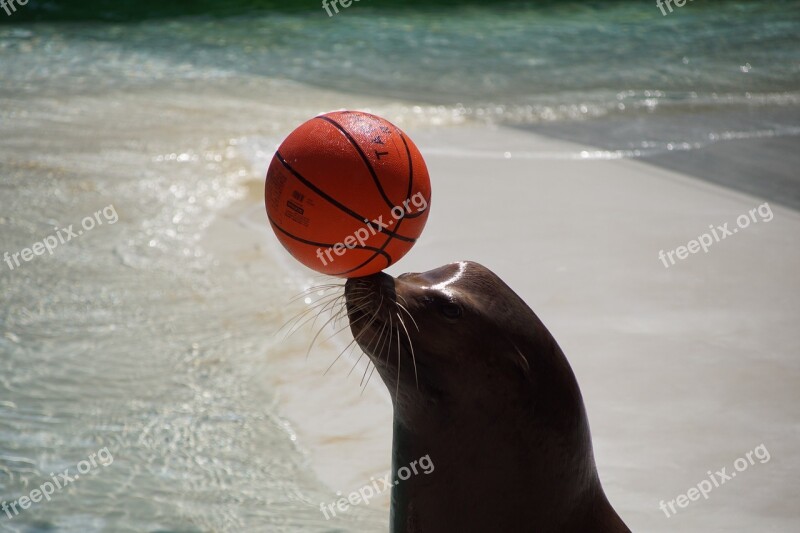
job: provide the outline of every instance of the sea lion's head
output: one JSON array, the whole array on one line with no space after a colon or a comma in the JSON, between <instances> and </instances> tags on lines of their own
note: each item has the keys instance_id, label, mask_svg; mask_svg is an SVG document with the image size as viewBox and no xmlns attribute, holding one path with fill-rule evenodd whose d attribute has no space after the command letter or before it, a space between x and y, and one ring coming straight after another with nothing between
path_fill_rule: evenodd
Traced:
<instances>
[{"instance_id":1,"label":"sea lion's head","mask_svg":"<svg viewBox=\"0 0 800 533\"><path fill-rule=\"evenodd\" d=\"M383 274L348 280L345 287L346 305L352 333L381 376L392 397L394 406L393 463L400 466L427 455L436 463L436 474L413 477L392 490L394 531L587 531L630 532L607 502L595 469L588 423L579 388L567 360L548 330L521 298L490 270L474 262L457 262L423 273L406 273L396 278Z\"/></svg>"},{"instance_id":2,"label":"sea lion's head","mask_svg":"<svg viewBox=\"0 0 800 533\"><path fill-rule=\"evenodd\" d=\"M551 402L554 389L560 403L576 407L580 400L571 370L554 339L529 307L492 271L475 262L456 262L422 273L406 273L395 278L383 273L347 280L345 291L351 330L361 349L369 356L393 397L396 408L425 407L442 403L455 407L469 408L472 417L480 411L491 417L494 411L513 409L531 410L534 403Z\"/></svg>"}]
</instances>

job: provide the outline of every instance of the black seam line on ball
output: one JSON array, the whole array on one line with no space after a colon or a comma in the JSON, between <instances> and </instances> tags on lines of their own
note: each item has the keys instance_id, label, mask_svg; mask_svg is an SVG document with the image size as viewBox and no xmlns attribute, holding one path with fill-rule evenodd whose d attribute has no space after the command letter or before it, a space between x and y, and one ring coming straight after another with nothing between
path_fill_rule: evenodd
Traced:
<instances>
[{"instance_id":1,"label":"black seam line on ball","mask_svg":"<svg viewBox=\"0 0 800 533\"><path fill-rule=\"evenodd\" d=\"M413 189L413 182L414 176L412 160L409 147L406 140L404 135L401 132L400 135L401 139L404 145L407 157L409 170L409 174L407 192L406 196L407 200L410 200L411 192Z\"/></svg>"},{"instance_id":2,"label":"black seam line on ball","mask_svg":"<svg viewBox=\"0 0 800 533\"><path fill-rule=\"evenodd\" d=\"M404 137L401 132L401 138L405 146L408 162L409 169L408 196L413 188L413 166L410 151ZM333 275L340 276L347 274L363 267L370 263L377 255L377 252L374 255L360 265L346 271L335 274ZM380 249L382 253L393 238L389 236ZM397 221L397 229L403 223L403 217ZM387 267L391 265L391 262L388 262Z\"/></svg>"},{"instance_id":3,"label":"black seam line on ball","mask_svg":"<svg viewBox=\"0 0 800 533\"><path fill-rule=\"evenodd\" d=\"M407 194L407 201L411 199L411 192L413 189L413 185L414 175L412 158L410 153L410 149L404 135L400 133L401 140L402 140L405 148L408 161L409 169L409 182ZM403 218L415 218L420 216L427 211L427 204L425 210L414 213L406 213Z\"/></svg>"},{"instance_id":4,"label":"black seam line on ball","mask_svg":"<svg viewBox=\"0 0 800 533\"><path fill-rule=\"evenodd\" d=\"M348 270L331 274L329 275L336 276L343 276L350 273L355 271L367 265L372 261L380 254L383 256L387 263L384 269L389 267L393 263L389 255L381 249L373 254L369 259L357 266ZM387 243L393 238L389 237Z\"/></svg>"},{"instance_id":5,"label":"black seam line on ball","mask_svg":"<svg viewBox=\"0 0 800 533\"><path fill-rule=\"evenodd\" d=\"M361 223L371 225L372 221L366 221L366 217L363 216L342 204L316 186L297 172L283 157L278 151L275 156L290 173L325 200L352 217L356 219ZM416 239L400 235L387 228L380 228L379 233L384 233L399 240L412 243L416 242Z\"/></svg>"},{"instance_id":6,"label":"black seam line on ball","mask_svg":"<svg viewBox=\"0 0 800 533\"><path fill-rule=\"evenodd\" d=\"M318 116L317 118L325 121L331 124L339 130L349 141L357 151L365 164L380 194L389 208L395 207L385 192L372 165L366 155L351 134L341 125L328 117L322 116Z\"/></svg>"},{"instance_id":7,"label":"black seam line on ball","mask_svg":"<svg viewBox=\"0 0 800 533\"><path fill-rule=\"evenodd\" d=\"M332 274L332 275L337 276L342 276L348 274L357 270L369 264L373 260L381 253L387 261L387 265L383 268L388 268L393 262L390 257L388 253L384 251L387 246L392 239L389 235L386 240L381 247L374 252L372 256L360 264L348 270ZM400 220L397 225L400 226Z\"/></svg>"},{"instance_id":8,"label":"black seam line on ball","mask_svg":"<svg viewBox=\"0 0 800 533\"><path fill-rule=\"evenodd\" d=\"M289 232L283 228L273 219L268 214L268 218L272 225L282 233L292 239L302 243L323 248L332 248L336 245L312 241L299 237ZM377 255L379 254L383 256L390 265L392 260L390 255L382 249L370 246L365 246L359 245L349 249L361 249L375 252L373 256L369 259L372 260Z\"/></svg>"},{"instance_id":9,"label":"black seam line on ball","mask_svg":"<svg viewBox=\"0 0 800 533\"><path fill-rule=\"evenodd\" d=\"M414 180L413 164L408 144L404 135L400 133L401 140L402 140L405 147L406 152L409 166L409 185L407 194L407 198L410 200L411 196L411 192L413 189L413 178ZM427 212L428 206L426 206L425 210L414 213L406 213L404 218L416 218ZM427 198L428 205L430 200Z\"/></svg>"}]
</instances>

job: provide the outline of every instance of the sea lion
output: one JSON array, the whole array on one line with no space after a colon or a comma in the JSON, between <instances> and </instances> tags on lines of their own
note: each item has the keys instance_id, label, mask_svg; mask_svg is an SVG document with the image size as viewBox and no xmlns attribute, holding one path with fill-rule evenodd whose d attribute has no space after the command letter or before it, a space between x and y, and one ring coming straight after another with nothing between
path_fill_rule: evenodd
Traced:
<instances>
[{"instance_id":1,"label":"sea lion","mask_svg":"<svg viewBox=\"0 0 800 533\"><path fill-rule=\"evenodd\" d=\"M427 455L435 466L434 472L395 482L391 497L391 533L621 533L630 531L607 500L598 477L583 400L573 372L558 344L532 310L493 272L474 262L457 262L423 273L410 273L394 278L384 273L348 280L345 285L346 307L353 337L371 360L389 390L393 404L393 472Z\"/></svg>"}]
</instances>

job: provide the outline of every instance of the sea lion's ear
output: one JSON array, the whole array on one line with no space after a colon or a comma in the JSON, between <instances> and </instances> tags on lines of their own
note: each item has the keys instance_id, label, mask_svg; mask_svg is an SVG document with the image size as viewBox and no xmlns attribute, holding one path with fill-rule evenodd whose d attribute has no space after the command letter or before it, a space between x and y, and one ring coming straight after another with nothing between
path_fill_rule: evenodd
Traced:
<instances>
[{"instance_id":1,"label":"sea lion's ear","mask_svg":"<svg viewBox=\"0 0 800 533\"><path fill-rule=\"evenodd\" d=\"M524 376L527 380L531 380L531 369L530 364L527 358L514 342L509 339L509 343L510 343L513 349L514 353L512 359L515 364L522 372Z\"/></svg>"}]
</instances>

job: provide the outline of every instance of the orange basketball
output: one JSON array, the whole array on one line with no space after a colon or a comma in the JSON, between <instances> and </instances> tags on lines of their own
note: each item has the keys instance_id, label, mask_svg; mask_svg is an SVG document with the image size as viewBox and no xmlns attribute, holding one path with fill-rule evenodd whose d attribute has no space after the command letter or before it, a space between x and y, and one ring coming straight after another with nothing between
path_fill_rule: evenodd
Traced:
<instances>
[{"instance_id":1,"label":"orange basketball","mask_svg":"<svg viewBox=\"0 0 800 533\"><path fill-rule=\"evenodd\" d=\"M343 277L365 276L385 269L407 253L420 235L427 220L431 196L429 175L424 161L415 144L398 128L383 118L363 112L341 111L318 116L301 125L288 136L275 153L267 172L265 190L266 211L271 225L281 243L301 263L321 273Z\"/></svg>"}]
</instances>

